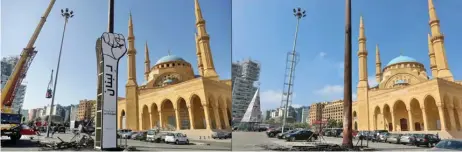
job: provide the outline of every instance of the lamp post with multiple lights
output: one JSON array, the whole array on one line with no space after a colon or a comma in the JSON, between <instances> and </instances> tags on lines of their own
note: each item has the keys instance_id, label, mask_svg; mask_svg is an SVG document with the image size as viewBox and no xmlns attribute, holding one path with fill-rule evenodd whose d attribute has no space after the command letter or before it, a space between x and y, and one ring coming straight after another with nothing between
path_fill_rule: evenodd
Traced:
<instances>
[{"instance_id":1,"label":"lamp post with multiple lights","mask_svg":"<svg viewBox=\"0 0 462 152\"><path fill-rule=\"evenodd\" d=\"M64 17L65 21L64 26L61 43L60 49L58 57L58 61L56 71L55 80L53 89L53 93L50 108L50 112L48 117L47 132L47 137L49 137L51 124L52 124L52 116L54 108L54 104L56 89L58 77L60 64L62 51L64 38L66 28L69 18L72 18L74 15L73 11L69 11L69 10L67 7L65 10L61 9L61 15Z\"/></svg>"},{"instance_id":2,"label":"lamp post with multiple lights","mask_svg":"<svg viewBox=\"0 0 462 152\"><path fill-rule=\"evenodd\" d=\"M300 19L306 16L306 11L299 8L293 9L294 16L295 16L297 21L296 26L295 36L294 40L293 49L291 53L290 53L292 57L290 64L291 64L289 73L288 88L286 98L284 105L283 119L282 123L282 128L281 132L284 132L284 129L286 125L286 121L289 110L289 104L292 94L293 78L295 65L296 55L296 46L298 35L299 25Z\"/></svg>"}]
</instances>

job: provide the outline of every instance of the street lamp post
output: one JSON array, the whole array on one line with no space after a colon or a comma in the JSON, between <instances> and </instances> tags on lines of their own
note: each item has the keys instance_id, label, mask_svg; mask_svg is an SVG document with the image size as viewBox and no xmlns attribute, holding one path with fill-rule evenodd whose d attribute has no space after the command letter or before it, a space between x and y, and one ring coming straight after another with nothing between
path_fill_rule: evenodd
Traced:
<instances>
[{"instance_id":1,"label":"street lamp post","mask_svg":"<svg viewBox=\"0 0 462 152\"><path fill-rule=\"evenodd\" d=\"M294 42L293 46L292 55L291 69L289 75L289 83L288 88L285 105L284 106L283 117L283 121L282 128L281 132L284 132L285 124L286 126L286 121L288 113L289 107L289 99L291 99L292 91L292 85L289 84L292 83L293 80L292 80L294 72L295 63L296 49L296 44L298 36L299 23L300 19L306 16L305 11L300 8L293 8L294 16L295 16L297 20L296 27Z\"/></svg>"},{"instance_id":2,"label":"street lamp post","mask_svg":"<svg viewBox=\"0 0 462 152\"><path fill-rule=\"evenodd\" d=\"M71 18L74 16L73 11L69 11L69 10L67 7L65 10L61 9L61 14L65 19L64 27L62 37L60 49L58 57L58 61L56 71L55 80L53 89L53 93L51 103L51 107L48 119L47 132L47 137L49 137L50 132L50 128L52 119L52 115L53 111L55 96L57 83L59 70L61 57L63 44L65 32L66 30L66 26L69 18Z\"/></svg>"},{"instance_id":3,"label":"street lamp post","mask_svg":"<svg viewBox=\"0 0 462 152\"><path fill-rule=\"evenodd\" d=\"M343 137L342 146L349 147L347 148L351 148L353 147L352 138L352 64L352 49L351 26L351 0L346 0L345 25L345 43L344 66L344 104L343 102L344 108Z\"/></svg>"}]
</instances>

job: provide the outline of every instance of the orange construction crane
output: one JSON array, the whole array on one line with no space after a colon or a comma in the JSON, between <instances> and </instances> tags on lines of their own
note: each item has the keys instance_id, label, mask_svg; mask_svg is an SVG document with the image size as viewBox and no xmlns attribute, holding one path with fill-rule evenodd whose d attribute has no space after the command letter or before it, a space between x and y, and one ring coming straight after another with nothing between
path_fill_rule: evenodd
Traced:
<instances>
[{"instance_id":1,"label":"orange construction crane","mask_svg":"<svg viewBox=\"0 0 462 152\"><path fill-rule=\"evenodd\" d=\"M18 140L21 136L18 130L18 126L21 122L21 114L15 114L11 109L11 105L14 99L16 93L23 80L26 76L29 67L37 52L34 47L36 41L40 32L43 27L50 12L56 0L51 0L51 1L46 10L27 45L23 50L17 63L14 68L12 73L9 77L4 87L1 91L1 100L2 104L1 106L1 123L2 121L1 132L2 136L9 136L13 140Z\"/></svg>"}]
</instances>

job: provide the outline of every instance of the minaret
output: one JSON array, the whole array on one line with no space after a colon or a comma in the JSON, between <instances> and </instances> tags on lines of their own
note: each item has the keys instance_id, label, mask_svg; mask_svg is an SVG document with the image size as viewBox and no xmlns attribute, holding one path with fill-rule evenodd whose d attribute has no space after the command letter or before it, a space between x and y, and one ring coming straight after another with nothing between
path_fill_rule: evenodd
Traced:
<instances>
[{"instance_id":1,"label":"minaret","mask_svg":"<svg viewBox=\"0 0 462 152\"><path fill-rule=\"evenodd\" d=\"M135 41L134 43L135 39L133 29L132 16L130 12L129 20L128 39L128 52L127 50L128 57L127 62L128 60L128 80L127 85L132 82L135 82L135 84L129 84L132 85L136 85L136 59L135 55L136 57Z\"/></svg>"},{"instance_id":2,"label":"minaret","mask_svg":"<svg viewBox=\"0 0 462 152\"><path fill-rule=\"evenodd\" d=\"M361 15L360 20L360 25L358 43L358 53L359 77L359 81L357 87L357 106L360 111L357 111L359 124L364 124L359 126L358 127L359 130L370 130L371 125L369 115L370 115L369 108L370 110L369 101L369 86L368 82L367 61L367 56L368 54L366 44L365 28L364 25L363 18Z\"/></svg>"},{"instance_id":3,"label":"minaret","mask_svg":"<svg viewBox=\"0 0 462 152\"><path fill-rule=\"evenodd\" d=\"M135 39L133 29L132 16L130 11L129 19L128 32L128 49L127 53L128 55L127 59L128 63L128 80L126 84L126 110L125 108L126 116L126 124L127 128L134 130L138 130L139 123L138 116L139 115L138 110L139 112L138 105L138 87L136 79L136 58Z\"/></svg>"},{"instance_id":4,"label":"minaret","mask_svg":"<svg viewBox=\"0 0 462 152\"><path fill-rule=\"evenodd\" d=\"M148 81L150 70L150 66L149 51L147 42L146 40L145 47L145 70L144 77L145 75L145 80Z\"/></svg>"},{"instance_id":5,"label":"minaret","mask_svg":"<svg viewBox=\"0 0 462 152\"><path fill-rule=\"evenodd\" d=\"M363 21L363 17L361 15L360 20L360 25L359 36L358 40L359 44L358 49L359 47L358 53L359 63L359 78L358 87L361 87L368 88L368 79L367 68L367 57L368 53L366 47L366 41L365 30Z\"/></svg>"},{"instance_id":6,"label":"minaret","mask_svg":"<svg viewBox=\"0 0 462 152\"><path fill-rule=\"evenodd\" d=\"M438 78L442 78L450 81L454 81L453 75L449 69L444 45L444 36L441 32L440 27L440 22L436 14L436 12L433 4L433 0L428 0L429 10L429 15L430 19L429 23L431 30L431 36L432 34L431 40L436 60L436 66L438 70Z\"/></svg>"},{"instance_id":7,"label":"minaret","mask_svg":"<svg viewBox=\"0 0 462 152\"><path fill-rule=\"evenodd\" d=\"M199 40L197 33L195 33L196 47L196 54L197 58L198 70L200 76L203 76L203 68L202 59L201 52L198 41L199 41L198 38Z\"/></svg>"},{"instance_id":8,"label":"minaret","mask_svg":"<svg viewBox=\"0 0 462 152\"><path fill-rule=\"evenodd\" d=\"M431 36L432 35L428 34L428 44L429 52L430 64L430 68L432 73L432 77L434 77L434 78L438 77L438 70L436 64L435 53L433 49L433 46L431 42Z\"/></svg>"},{"instance_id":9,"label":"minaret","mask_svg":"<svg viewBox=\"0 0 462 152\"><path fill-rule=\"evenodd\" d=\"M380 85L380 83L382 80L381 64L380 56L379 47L377 43L376 48L376 80Z\"/></svg>"},{"instance_id":10,"label":"minaret","mask_svg":"<svg viewBox=\"0 0 462 152\"><path fill-rule=\"evenodd\" d=\"M203 19L201 11L198 0L195 0L195 13L196 19L197 39L200 51L200 56L202 63L203 68L203 72L202 76L214 79L218 79L218 75L216 71L215 71L212 54L211 52L209 40L210 38L206 31L205 20Z\"/></svg>"}]
</instances>

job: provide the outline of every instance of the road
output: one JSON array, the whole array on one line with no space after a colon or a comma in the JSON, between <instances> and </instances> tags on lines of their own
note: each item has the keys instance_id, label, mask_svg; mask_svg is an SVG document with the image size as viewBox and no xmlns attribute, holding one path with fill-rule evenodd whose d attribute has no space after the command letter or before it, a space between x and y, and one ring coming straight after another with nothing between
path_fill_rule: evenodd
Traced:
<instances>
[{"instance_id":1,"label":"road","mask_svg":"<svg viewBox=\"0 0 462 152\"><path fill-rule=\"evenodd\" d=\"M261 146L265 145L268 146L272 146L274 147L279 146L290 147L294 145L303 145L305 142L288 142L275 138L268 138L264 132L233 132L233 140L232 145L233 151L251 151L266 150ZM397 144L381 143L375 143L369 142L369 147L381 151L424 151L428 149L427 147L419 147L408 145ZM341 144L343 138L325 137L323 142L330 143ZM354 144L357 145L357 140L354 140ZM363 142L363 145L366 145L366 142Z\"/></svg>"},{"instance_id":2,"label":"road","mask_svg":"<svg viewBox=\"0 0 462 152\"><path fill-rule=\"evenodd\" d=\"M197 141L191 140L190 142L195 145L179 145L160 143L152 143L148 142L131 140L127 140L128 146L134 146L137 150L146 151L231 151L231 140L225 141L206 141L208 140ZM8 138L2 138L2 144L1 151L37 151L41 149L41 148L37 146L36 141L60 141L55 137L59 137L65 141L69 141L73 136L72 134L55 134L53 138L46 138L43 136L31 136L35 138L31 141L29 137L22 137L21 140L14 144L5 139Z\"/></svg>"}]
</instances>

